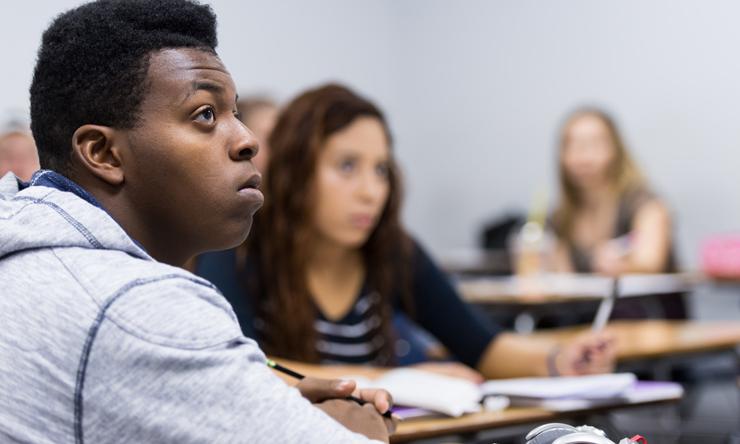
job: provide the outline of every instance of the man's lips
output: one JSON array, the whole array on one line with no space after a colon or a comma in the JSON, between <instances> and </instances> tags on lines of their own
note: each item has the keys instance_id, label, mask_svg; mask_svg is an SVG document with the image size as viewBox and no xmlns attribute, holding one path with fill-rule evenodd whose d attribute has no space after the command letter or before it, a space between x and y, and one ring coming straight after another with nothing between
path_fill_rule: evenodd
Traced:
<instances>
[{"instance_id":1,"label":"man's lips","mask_svg":"<svg viewBox=\"0 0 740 444\"><path fill-rule=\"evenodd\" d=\"M261 175L258 173L254 173L245 181L244 181L237 191L241 191L245 189L258 189L261 184Z\"/></svg>"},{"instance_id":2,"label":"man's lips","mask_svg":"<svg viewBox=\"0 0 740 444\"><path fill-rule=\"evenodd\" d=\"M264 197L262 192L258 189L261 183L261 176L258 172L252 175L242 184L238 190L238 194L250 200L252 203L260 205L264 202Z\"/></svg>"}]
</instances>

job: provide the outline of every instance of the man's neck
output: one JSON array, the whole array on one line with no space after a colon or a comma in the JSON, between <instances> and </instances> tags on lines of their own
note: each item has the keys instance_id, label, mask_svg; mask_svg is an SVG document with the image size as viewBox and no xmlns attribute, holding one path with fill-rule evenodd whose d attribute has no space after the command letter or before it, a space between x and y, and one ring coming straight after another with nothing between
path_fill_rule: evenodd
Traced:
<instances>
[{"instance_id":1,"label":"man's neck","mask_svg":"<svg viewBox=\"0 0 740 444\"><path fill-rule=\"evenodd\" d=\"M126 199L124 191L91 177L70 172L67 177L92 196L108 214L138 246L157 261L179 267L184 265L194 254L183 249L185 242L172 242L167 238L155 235L150 229L151 221L142 220L131 208Z\"/></svg>"}]
</instances>

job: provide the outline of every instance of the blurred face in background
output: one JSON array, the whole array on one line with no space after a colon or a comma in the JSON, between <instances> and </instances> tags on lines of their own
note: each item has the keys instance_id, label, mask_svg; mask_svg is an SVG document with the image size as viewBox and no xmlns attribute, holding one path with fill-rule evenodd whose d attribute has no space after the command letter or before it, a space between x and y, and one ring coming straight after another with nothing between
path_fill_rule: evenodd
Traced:
<instances>
[{"instance_id":1,"label":"blurred face in background","mask_svg":"<svg viewBox=\"0 0 740 444\"><path fill-rule=\"evenodd\" d=\"M573 118L565 127L561 152L561 166L566 177L576 188L585 189L590 187L607 185L610 180L610 172L616 156L616 148L614 144L614 140L609 128L601 118L592 114L582 114Z\"/></svg>"},{"instance_id":2,"label":"blurred face in background","mask_svg":"<svg viewBox=\"0 0 740 444\"><path fill-rule=\"evenodd\" d=\"M317 201L312 220L314 231L323 239L347 248L360 248L365 243L377 224L385 207L390 192L389 175L390 149L383 125L376 117L359 117L346 127L328 137L318 158L313 187L313 191Z\"/></svg>"},{"instance_id":3,"label":"blurred face in background","mask_svg":"<svg viewBox=\"0 0 740 444\"><path fill-rule=\"evenodd\" d=\"M265 104L254 109L249 112L244 121L245 125L253 132L259 142L260 148L257 155L252 160L252 162L260 173L265 174L268 162L270 150L267 142L278 117L278 109L276 106Z\"/></svg>"},{"instance_id":4,"label":"blurred face in background","mask_svg":"<svg viewBox=\"0 0 740 444\"><path fill-rule=\"evenodd\" d=\"M33 138L28 134L20 132L13 132L0 135L0 178L9 172L12 172L19 178L24 181L29 181L33 173L40 168L38 154Z\"/></svg>"}]
</instances>

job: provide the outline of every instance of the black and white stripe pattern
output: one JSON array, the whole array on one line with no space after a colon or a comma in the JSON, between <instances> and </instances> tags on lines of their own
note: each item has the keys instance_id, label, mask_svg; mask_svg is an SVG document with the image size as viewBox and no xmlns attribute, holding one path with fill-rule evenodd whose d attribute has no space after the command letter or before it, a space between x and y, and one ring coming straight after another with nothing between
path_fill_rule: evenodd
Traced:
<instances>
[{"instance_id":1,"label":"black and white stripe pattern","mask_svg":"<svg viewBox=\"0 0 740 444\"><path fill-rule=\"evenodd\" d=\"M353 308L341 320L331 321L320 315L314 324L317 333L316 348L322 362L328 364L337 363L368 364L379 363L381 358L381 351L386 343L381 328L382 321L377 309L381 298L377 292L363 294L356 302Z\"/></svg>"}]
</instances>

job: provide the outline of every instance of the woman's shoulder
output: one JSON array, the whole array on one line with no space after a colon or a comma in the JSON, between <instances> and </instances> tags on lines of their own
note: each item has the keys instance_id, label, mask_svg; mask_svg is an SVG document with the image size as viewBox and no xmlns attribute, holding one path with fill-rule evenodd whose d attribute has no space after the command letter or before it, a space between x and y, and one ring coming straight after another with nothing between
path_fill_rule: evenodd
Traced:
<instances>
[{"instance_id":1,"label":"woman's shoulder","mask_svg":"<svg viewBox=\"0 0 740 444\"><path fill-rule=\"evenodd\" d=\"M407 237L406 254L406 258L412 262L412 266L416 267L421 264L425 264L432 263L432 259L427 250L418 239L410 235Z\"/></svg>"},{"instance_id":2,"label":"woman's shoulder","mask_svg":"<svg viewBox=\"0 0 740 444\"><path fill-rule=\"evenodd\" d=\"M254 269L253 261L248 258L243 264L238 260L239 256L239 252L235 249L226 250L206 253L198 256L195 269L195 273L211 282L230 300L237 298L244 294L246 290L243 284L247 280L246 275L253 279Z\"/></svg>"},{"instance_id":3,"label":"woman's shoulder","mask_svg":"<svg viewBox=\"0 0 740 444\"><path fill-rule=\"evenodd\" d=\"M620 215L620 224L631 228L641 220L663 221L664 224L670 224L671 217L669 208L665 201L657 194L651 190L646 188L634 190L624 195L621 202Z\"/></svg>"},{"instance_id":4,"label":"woman's shoulder","mask_svg":"<svg viewBox=\"0 0 740 444\"><path fill-rule=\"evenodd\" d=\"M628 213L633 215L645 208L650 207L656 207L667 208L662 198L656 193L648 187L637 187L624 192L621 198L621 205L626 209Z\"/></svg>"},{"instance_id":5,"label":"woman's shoulder","mask_svg":"<svg viewBox=\"0 0 740 444\"><path fill-rule=\"evenodd\" d=\"M409 237L409 252L408 256L411 265L412 279L415 281L429 279L444 276L444 273L436 261L423 244L418 240L412 237Z\"/></svg>"},{"instance_id":6,"label":"woman's shoulder","mask_svg":"<svg viewBox=\"0 0 740 444\"><path fill-rule=\"evenodd\" d=\"M225 268L233 268L236 264L236 254L234 249L210 252L199 255L196 260L195 270L198 275L205 277L221 272Z\"/></svg>"}]
</instances>

